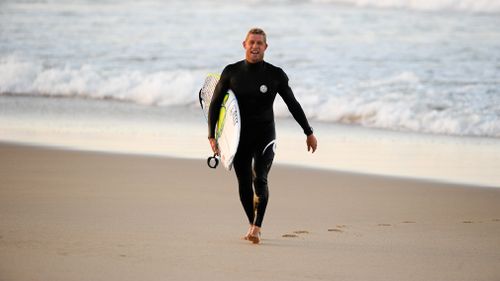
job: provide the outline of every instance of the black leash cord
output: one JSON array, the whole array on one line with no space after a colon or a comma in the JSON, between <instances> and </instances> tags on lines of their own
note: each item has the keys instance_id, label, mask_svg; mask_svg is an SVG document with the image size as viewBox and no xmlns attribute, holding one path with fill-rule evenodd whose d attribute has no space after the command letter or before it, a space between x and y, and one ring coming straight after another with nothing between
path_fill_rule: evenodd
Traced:
<instances>
[{"instance_id":1,"label":"black leash cord","mask_svg":"<svg viewBox=\"0 0 500 281\"><path fill-rule=\"evenodd\" d=\"M207 164L210 168L215 169L218 165L219 164L219 160L216 154L213 155L215 156L208 157L207 160Z\"/></svg>"}]
</instances>

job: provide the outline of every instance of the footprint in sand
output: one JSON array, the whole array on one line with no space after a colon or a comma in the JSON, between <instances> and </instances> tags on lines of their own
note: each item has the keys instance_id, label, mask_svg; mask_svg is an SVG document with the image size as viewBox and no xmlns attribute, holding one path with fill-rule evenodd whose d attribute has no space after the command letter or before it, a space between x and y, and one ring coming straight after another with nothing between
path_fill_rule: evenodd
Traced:
<instances>
[{"instance_id":1,"label":"footprint in sand","mask_svg":"<svg viewBox=\"0 0 500 281\"><path fill-rule=\"evenodd\" d=\"M500 222L500 219L492 219L492 221L496 222Z\"/></svg>"},{"instance_id":2,"label":"footprint in sand","mask_svg":"<svg viewBox=\"0 0 500 281\"><path fill-rule=\"evenodd\" d=\"M401 223L408 224L413 224L417 222L413 221L404 221Z\"/></svg>"},{"instance_id":3,"label":"footprint in sand","mask_svg":"<svg viewBox=\"0 0 500 281\"><path fill-rule=\"evenodd\" d=\"M309 234L309 231L305 230L296 230L298 231L293 231L293 234L286 234L282 235L282 237L287 238L295 238L299 237L299 234Z\"/></svg>"},{"instance_id":4,"label":"footprint in sand","mask_svg":"<svg viewBox=\"0 0 500 281\"><path fill-rule=\"evenodd\" d=\"M378 224L378 226L385 226L383 227L393 226L391 224L381 223L382 224Z\"/></svg>"},{"instance_id":5,"label":"footprint in sand","mask_svg":"<svg viewBox=\"0 0 500 281\"><path fill-rule=\"evenodd\" d=\"M344 231L341 229L346 228L347 228L347 225L342 224L338 224L337 226L336 224L336 228L329 228L328 231L331 232L338 232L340 233Z\"/></svg>"},{"instance_id":6,"label":"footprint in sand","mask_svg":"<svg viewBox=\"0 0 500 281\"><path fill-rule=\"evenodd\" d=\"M471 224L475 222L471 221L462 221L462 223L467 224Z\"/></svg>"}]
</instances>

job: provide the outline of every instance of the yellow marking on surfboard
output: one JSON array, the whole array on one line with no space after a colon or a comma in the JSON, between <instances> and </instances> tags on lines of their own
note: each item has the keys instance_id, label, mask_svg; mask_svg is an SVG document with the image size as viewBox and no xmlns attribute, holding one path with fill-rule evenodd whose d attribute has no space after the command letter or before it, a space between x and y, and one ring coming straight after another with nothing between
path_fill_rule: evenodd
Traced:
<instances>
[{"instance_id":1,"label":"yellow marking on surfboard","mask_svg":"<svg viewBox=\"0 0 500 281\"><path fill-rule=\"evenodd\" d=\"M219 79L220 78L220 74L214 73L210 73L206 76L213 77Z\"/></svg>"},{"instance_id":2,"label":"yellow marking on surfboard","mask_svg":"<svg viewBox=\"0 0 500 281\"><path fill-rule=\"evenodd\" d=\"M225 122L226 110L226 103L229 97L229 94L226 94L222 103L219 115L218 123L217 124L217 131L216 138L218 139L219 137L222 133L224 126Z\"/></svg>"}]
</instances>

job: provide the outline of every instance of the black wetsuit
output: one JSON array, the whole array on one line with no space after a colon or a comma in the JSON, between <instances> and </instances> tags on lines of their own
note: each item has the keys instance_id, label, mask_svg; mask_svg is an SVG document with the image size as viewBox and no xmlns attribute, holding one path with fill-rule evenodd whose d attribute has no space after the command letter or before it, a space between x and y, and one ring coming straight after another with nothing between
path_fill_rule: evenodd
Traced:
<instances>
[{"instance_id":1,"label":"black wetsuit","mask_svg":"<svg viewBox=\"0 0 500 281\"><path fill-rule=\"evenodd\" d=\"M230 89L234 92L239 104L241 119L241 128L240 141L233 165L238 179L240 199L250 223L260 227L263 220L268 199L268 192L267 177L274 157L275 139L275 130L273 105L277 92L281 96L295 119L300 125L306 135L312 134L312 130L300 105L295 98L291 89L288 84L288 78L282 69L264 61L252 64L244 60L226 66L216 87L211 103L208 117L209 125L209 137L214 138L217 119L225 93ZM254 191L252 187L253 183L257 197L256 216L254 209Z\"/></svg>"}]
</instances>

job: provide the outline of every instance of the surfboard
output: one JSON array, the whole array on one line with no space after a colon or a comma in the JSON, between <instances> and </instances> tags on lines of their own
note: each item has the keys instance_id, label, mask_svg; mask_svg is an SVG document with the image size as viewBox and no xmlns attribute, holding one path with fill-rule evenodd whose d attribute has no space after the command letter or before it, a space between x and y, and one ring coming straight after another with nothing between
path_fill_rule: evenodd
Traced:
<instances>
[{"instance_id":1,"label":"surfboard","mask_svg":"<svg viewBox=\"0 0 500 281\"><path fill-rule=\"evenodd\" d=\"M233 162L238 146L240 138L241 122L240 111L236 97L230 89L224 97L216 127L216 131L215 138L216 138L220 153L219 157L223 165L227 170L231 170ZM219 74L209 74L206 78L202 88L199 93L200 104L206 119L208 120L208 114L210 105L215 88L220 78Z\"/></svg>"}]
</instances>

